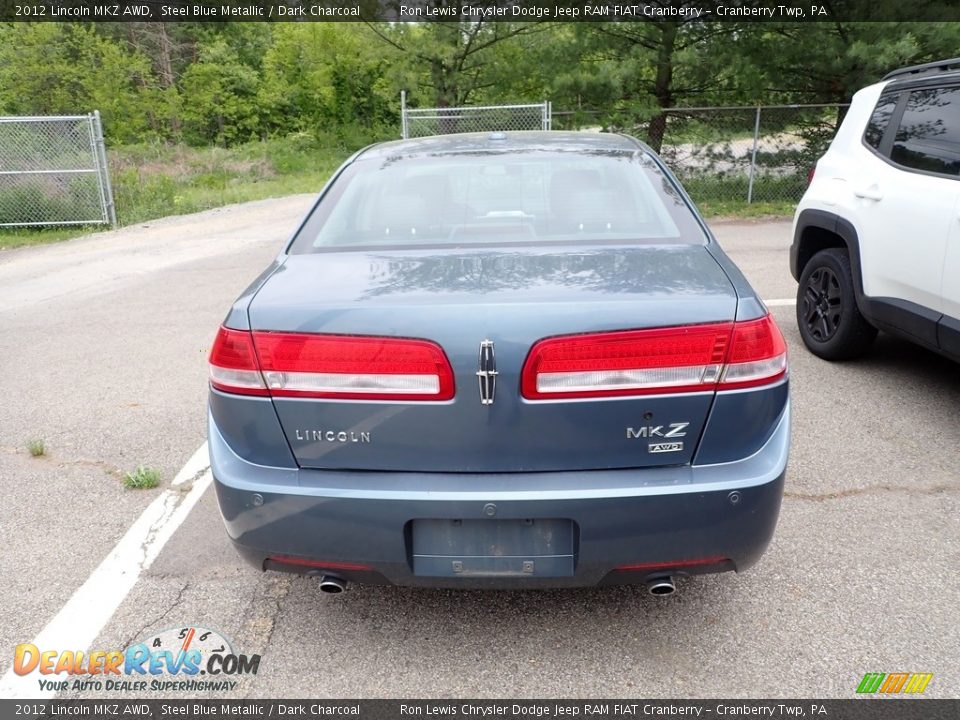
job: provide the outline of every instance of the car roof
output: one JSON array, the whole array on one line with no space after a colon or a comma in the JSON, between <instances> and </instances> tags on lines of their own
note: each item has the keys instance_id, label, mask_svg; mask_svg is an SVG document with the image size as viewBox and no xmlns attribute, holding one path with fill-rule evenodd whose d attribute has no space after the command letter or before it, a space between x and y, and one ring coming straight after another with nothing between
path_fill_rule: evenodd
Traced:
<instances>
[{"instance_id":1,"label":"car roof","mask_svg":"<svg viewBox=\"0 0 960 720\"><path fill-rule=\"evenodd\" d=\"M881 82L886 84L885 89L906 89L916 87L923 87L936 86L944 84L953 84L960 81L960 58L945 60L906 67L890 72L882 78Z\"/></svg>"},{"instance_id":2,"label":"car roof","mask_svg":"<svg viewBox=\"0 0 960 720\"><path fill-rule=\"evenodd\" d=\"M560 131L507 131L500 132L457 133L385 142L373 145L358 154L357 158L367 158L466 153L474 154L488 152L492 153L534 151L603 152L624 152L651 151L638 141L628 136L608 133Z\"/></svg>"}]
</instances>

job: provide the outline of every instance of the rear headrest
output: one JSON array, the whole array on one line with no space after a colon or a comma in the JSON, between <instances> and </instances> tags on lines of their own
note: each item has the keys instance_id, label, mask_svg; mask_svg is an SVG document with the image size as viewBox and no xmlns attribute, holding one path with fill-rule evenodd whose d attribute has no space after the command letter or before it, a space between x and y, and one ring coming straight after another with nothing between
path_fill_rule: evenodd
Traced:
<instances>
[{"instance_id":1,"label":"rear headrest","mask_svg":"<svg viewBox=\"0 0 960 720\"><path fill-rule=\"evenodd\" d=\"M411 193L406 191L387 196L381 199L379 211L379 225L384 228L384 233L390 235L408 235L415 234L417 225L423 223L429 205L419 193Z\"/></svg>"},{"instance_id":2,"label":"rear headrest","mask_svg":"<svg viewBox=\"0 0 960 720\"><path fill-rule=\"evenodd\" d=\"M577 170L564 170L556 172L551 176L550 193L551 209L556 214L562 214L564 208L568 201L580 191L599 187L602 183L602 176L598 171L579 169Z\"/></svg>"},{"instance_id":3,"label":"rear headrest","mask_svg":"<svg viewBox=\"0 0 960 720\"><path fill-rule=\"evenodd\" d=\"M446 199L449 188L449 183L446 175L438 174L420 174L409 177L405 184L404 192L419 195L426 203L442 202Z\"/></svg>"},{"instance_id":4,"label":"rear headrest","mask_svg":"<svg viewBox=\"0 0 960 720\"><path fill-rule=\"evenodd\" d=\"M624 209L619 199L616 188L605 187L600 172L592 170L568 170L556 173L551 180L550 196L552 214L563 223L568 223L579 227L599 225L608 230L622 230L625 224Z\"/></svg>"}]
</instances>

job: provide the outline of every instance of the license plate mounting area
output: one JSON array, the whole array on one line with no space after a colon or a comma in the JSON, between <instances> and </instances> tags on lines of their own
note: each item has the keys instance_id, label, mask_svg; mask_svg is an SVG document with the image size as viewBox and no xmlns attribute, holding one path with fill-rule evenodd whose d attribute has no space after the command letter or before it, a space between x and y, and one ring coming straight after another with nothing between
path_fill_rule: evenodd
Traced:
<instances>
[{"instance_id":1,"label":"license plate mounting area","mask_svg":"<svg viewBox=\"0 0 960 720\"><path fill-rule=\"evenodd\" d=\"M412 557L414 575L427 577L571 577L574 573L575 543L574 522L568 519L425 519L412 521Z\"/></svg>"}]
</instances>

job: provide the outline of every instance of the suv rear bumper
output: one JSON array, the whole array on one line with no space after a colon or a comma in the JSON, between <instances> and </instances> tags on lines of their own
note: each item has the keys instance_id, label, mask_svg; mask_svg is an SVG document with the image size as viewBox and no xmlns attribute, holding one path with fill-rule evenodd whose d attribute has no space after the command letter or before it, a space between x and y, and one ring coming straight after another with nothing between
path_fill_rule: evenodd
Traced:
<instances>
[{"instance_id":1,"label":"suv rear bumper","mask_svg":"<svg viewBox=\"0 0 960 720\"><path fill-rule=\"evenodd\" d=\"M740 461L709 465L561 473L459 474L329 471L263 467L243 460L228 447L211 418L209 428L210 457L219 504L228 533L241 555L258 568L337 576L350 581L416 586L468 588L524 588L583 586L644 581L650 577L744 570L758 561L774 533L782 498L789 445L789 404L761 450ZM501 521L562 519L571 521L573 544L568 573L538 575L537 558L532 558L533 572L495 575L471 573L429 576L414 573L413 521L420 520L478 520L492 516ZM456 547L432 564L439 567L451 564L458 558ZM538 567L557 567L546 554Z\"/></svg>"}]
</instances>

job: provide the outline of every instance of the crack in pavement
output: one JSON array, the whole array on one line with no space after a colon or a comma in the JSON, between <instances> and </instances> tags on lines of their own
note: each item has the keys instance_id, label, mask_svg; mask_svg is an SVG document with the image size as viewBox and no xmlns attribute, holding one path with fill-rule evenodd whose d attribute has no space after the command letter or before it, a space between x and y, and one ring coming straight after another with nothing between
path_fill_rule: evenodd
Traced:
<instances>
[{"instance_id":1,"label":"crack in pavement","mask_svg":"<svg viewBox=\"0 0 960 720\"><path fill-rule=\"evenodd\" d=\"M185 592L190 588L191 584L188 580L179 589L176 597L168 607L158 616L149 621L127 639L120 647L127 649L135 640L143 635L147 630L163 620L177 607L183 602Z\"/></svg>"},{"instance_id":2,"label":"crack in pavement","mask_svg":"<svg viewBox=\"0 0 960 720\"><path fill-rule=\"evenodd\" d=\"M266 587L263 593L258 595L250 610L241 635L244 639L244 646L246 654L258 654L263 655L269 645L276 627L276 621L282 609L282 603L289 593L292 585L293 576L285 574L276 577L266 577ZM240 683L238 691L240 697L248 698L253 690L255 676L237 678Z\"/></svg>"},{"instance_id":3,"label":"crack in pavement","mask_svg":"<svg viewBox=\"0 0 960 720\"><path fill-rule=\"evenodd\" d=\"M206 465L200 469L192 476L179 481L179 482L175 480L175 485L179 487L182 486L188 489L192 487L202 476L210 470L210 465Z\"/></svg>"},{"instance_id":4,"label":"crack in pavement","mask_svg":"<svg viewBox=\"0 0 960 720\"><path fill-rule=\"evenodd\" d=\"M200 469L191 477L168 487L164 492L163 499L163 507L157 518L151 523L140 545L140 558L137 564L142 571L149 565L151 547L157 535L166 525L173 515L184 501L187 496L194 488L197 482L211 469L208 465Z\"/></svg>"},{"instance_id":5,"label":"crack in pavement","mask_svg":"<svg viewBox=\"0 0 960 720\"><path fill-rule=\"evenodd\" d=\"M91 467L101 469L107 474L118 478L122 476L124 471L119 467L106 461L84 458L77 458L72 460L64 459L59 459L48 450L39 456L32 456L26 451L20 448L11 446L0 446L0 453L11 455L19 455L38 462L52 464L57 468L76 467Z\"/></svg>"},{"instance_id":6,"label":"crack in pavement","mask_svg":"<svg viewBox=\"0 0 960 720\"><path fill-rule=\"evenodd\" d=\"M164 494L164 501L161 513L150 525L140 546L141 555L137 566L143 571L149 564L149 557L151 546L158 534L164 527L185 498L185 494L167 489Z\"/></svg>"},{"instance_id":7,"label":"crack in pavement","mask_svg":"<svg viewBox=\"0 0 960 720\"><path fill-rule=\"evenodd\" d=\"M789 491L784 491L784 498L820 502L883 492L928 495L933 495L957 492L960 487L948 485L938 485L923 487L912 487L888 485L874 485L861 488L852 488L824 493L800 493Z\"/></svg>"}]
</instances>

